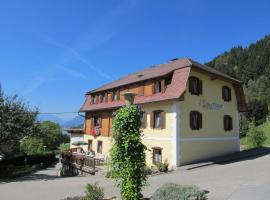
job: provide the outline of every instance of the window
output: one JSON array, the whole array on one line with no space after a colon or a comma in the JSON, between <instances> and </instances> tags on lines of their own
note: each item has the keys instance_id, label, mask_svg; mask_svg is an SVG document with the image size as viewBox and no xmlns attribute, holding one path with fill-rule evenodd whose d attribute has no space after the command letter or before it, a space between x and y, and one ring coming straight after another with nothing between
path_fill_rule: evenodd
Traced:
<instances>
[{"instance_id":1,"label":"window","mask_svg":"<svg viewBox=\"0 0 270 200\"><path fill-rule=\"evenodd\" d=\"M154 111L153 113L152 111L151 118L151 126L152 128L163 129L165 128L165 112L163 111Z\"/></svg>"},{"instance_id":2,"label":"window","mask_svg":"<svg viewBox=\"0 0 270 200\"><path fill-rule=\"evenodd\" d=\"M102 125L102 118L98 116L94 116L93 119L93 123L94 127L101 127Z\"/></svg>"},{"instance_id":3,"label":"window","mask_svg":"<svg viewBox=\"0 0 270 200\"><path fill-rule=\"evenodd\" d=\"M160 81L155 81L153 85L153 94L159 93L163 92L161 93L165 92L165 80L158 80Z\"/></svg>"},{"instance_id":4,"label":"window","mask_svg":"<svg viewBox=\"0 0 270 200\"><path fill-rule=\"evenodd\" d=\"M189 80L189 92L192 94L198 95L202 94L202 81L199 79L195 77L190 77Z\"/></svg>"},{"instance_id":5,"label":"window","mask_svg":"<svg viewBox=\"0 0 270 200\"><path fill-rule=\"evenodd\" d=\"M151 148L153 149L153 164L161 163L162 161L162 148L156 147Z\"/></svg>"},{"instance_id":6,"label":"window","mask_svg":"<svg viewBox=\"0 0 270 200\"><path fill-rule=\"evenodd\" d=\"M98 99L97 95L94 95L92 98L92 103L95 104L97 103Z\"/></svg>"},{"instance_id":7,"label":"window","mask_svg":"<svg viewBox=\"0 0 270 200\"><path fill-rule=\"evenodd\" d=\"M112 96L113 101L118 101L120 98L120 94L118 89L117 91L115 91L112 93L113 97Z\"/></svg>"},{"instance_id":8,"label":"window","mask_svg":"<svg viewBox=\"0 0 270 200\"><path fill-rule=\"evenodd\" d=\"M232 125L232 117L228 115L225 115L224 118L224 129L225 131L229 131L232 130L233 126Z\"/></svg>"},{"instance_id":9,"label":"window","mask_svg":"<svg viewBox=\"0 0 270 200\"><path fill-rule=\"evenodd\" d=\"M147 114L145 112L141 112L141 128L146 128L147 126Z\"/></svg>"},{"instance_id":10,"label":"window","mask_svg":"<svg viewBox=\"0 0 270 200\"><path fill-rule=\"evenodd\" d=\"M102 154L103 144L103 142L102 141L98 141L97 148L97 153Z\"/></svg>"},{"instance_id":11,"label":"window","mask_svg":"<svg viewBox=\"0 0 270 200\"><path fill-rule=\"evenodd\" d=\"M200 112L196 111L191 111L190 114L190 128L193 130L198 130L202 128L202 114Z\"/></svg>"},{"instance_id":12,"label":"window","mask_svg":"<svg viewBox=\"0 0 270 200\"><path fill-rule=\"evenodd\" d=\"M231 101L231 89L229 87L225 86L223 86L222 89L222 99L225 101Z\"/></svg>"},{"instance_id":13,"label":"window","mask_svg":"<svg viewBox=\"0 0 270 200\"><path fill-rule=\"evenodd\" d=\"M101 103L106 101L104 101L105 99L105 95L104 94L100 94L99 97L100 104Z\"/></svg>"},{"instance_id":14,"label":"window","mask_svg":"<svg viewBox=\"0 0 270 200\"><path fill-rule=\"evenodd\" d=\"M88 151L91 151L92 149L92 140L88 140Z\"/></svg>"}]
</instances>

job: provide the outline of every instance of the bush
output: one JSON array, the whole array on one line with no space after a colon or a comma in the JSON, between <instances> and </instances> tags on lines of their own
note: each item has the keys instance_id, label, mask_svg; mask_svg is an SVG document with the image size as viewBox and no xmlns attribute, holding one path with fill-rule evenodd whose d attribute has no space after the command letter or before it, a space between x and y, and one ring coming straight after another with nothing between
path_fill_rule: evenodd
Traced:
<instances>
[{"instance_id":1,"label":"bush","mask_svg":"<svg viewBox=\"0 0 270 200\"><path fill-rule=\"evenodd\" d=\"M172 183L169 183L165 184L161 187L155 191L155 192L151 198L153 200L188 200L188 198L192 197L196 197L197 200L206 200L207 198L205 192L201 191L197 186L190 186L180 185Z\"/></svg>"},{"instance_id":2,"label":"bush","mask_svg":"<svg viewBox=\"0 0 270 200\"><path fill-rule=\"evenodd\" d=\"M27 161L26 163L31 166L35 164L38 164L43 163L43 166L48 166L56 161L56 158L54 153L52 152L47 152L47 153L32 155L30 155L26 157Z\"/></svg>"},{"instance_id":3,"label":"bush","mask_svg":"<svg viewBox=\"0 0 270 200\"><path fill-rule=\"evenodd\" d=\"M157 168L158 171L161 172L168 172L168 167L169 165L167 161L163 162L165 163L158 163L156 164Z\"/></svg>"},{"instance_id":4,"label":"bush","mask_svg":"<svg viewBox=\"0 0 270 200\"><path fill-rule=\"evenodd\" d=\"M239 132L240 138L242 138L246 137L247 132L248 132L250 120L247 119L249 118L243 117L240 119L240 128Z\"/></svg>"},{"instance_id":5,"label":"bush","mask_svg":"<svg viewBox=\"0 0 270 200\"><path fill-rule=\"evenodd\" d=\"M9 157L11 158L6 158L0 161L0 166L8 166L9 164L13 164L15 166L21 166L25 165L25 159L26 159L24 155L18 155L20 156Z\"/></svg>"},{"instance_id":6,"label":"bush","mask_svg":"<svg viewBox=\"0 0 270 200\"><path fill-rule=\"evenodd\" d=\"M23 139L20 145L20 148L22 152L28 155L40 154L44 152L45 151L45 147L42 139L33 137L27 137Z\"/></svg>"},{"instance_id":7,"label":"bush","mask_svg":"<svg viewBox=\"0 0 270 200\"><path fill-rule=\"evenodd\" d=\"M147 175L151 175L153 173L151 168L147 166L146 166L144 170L146 176Z\"/></svg>"},{"instance_id":8,"label":"bush","mask_svg":"<svg viewBox=\"0 0 270 200\"><path fill-rule=\"evenodd\" d=\"M65 151L70 149L70 143L64 143L60 144L59 148L61 152L62 151Z\"/></svg>"},{"instance_id":9,"label":"bush","mask_svg":"<svg viewBox=\"0 0 270 200\"><path fill-rule=\"evenodd\" d=\"M255 125L255 123L253 120L249 125L249 127L246 138L248 147L251 148L256 148L261 147L267 138L266 137L264 132L259 130Z\"/></svg>"},{"instance_id":10,"label":"bush","mask_svg":"<svg viewBox=\"0 0 270 200\"><path fill-rule=\"evenodd\" d=\"M87 184L85 188L86 198L88 200L102 200L104 196L104 192L103 188L99 187L97 183L93 183L95 184Z\"/></svg>"}]
</instances>

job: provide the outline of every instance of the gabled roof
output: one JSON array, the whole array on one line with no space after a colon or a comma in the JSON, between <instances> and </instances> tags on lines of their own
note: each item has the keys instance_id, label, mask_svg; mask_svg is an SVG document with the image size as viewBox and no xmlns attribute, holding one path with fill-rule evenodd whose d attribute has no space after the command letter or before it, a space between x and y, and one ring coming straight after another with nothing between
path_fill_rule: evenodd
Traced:
<instances>
[{"instance_id":1,"label":"gabled roof","mask_svg":"<svg viewBox=\"0 0 270 200\"><path fill-rule=\"evenodd\" d=\"M242 82L235 79L227 75L205 65L199 63L190 59L185 58L181 59L175 59L167 63L148 68L135 73L131 74L112 82L102 86L94 90L87 92L87 97L84 104L81 108L80 111L84 112L89 111L118 108L124 105L124 101L117 101L107 102L95 104L90 104L90 94L94 94L99 92L106 91L121 87L127 85L132 84L165 76L173 73L171 84L167 85L167 87L164 93L160 93L149 96L136 96L134 102L135 104L139 104L155 102L170 100L178 100L182 95L185 92L191 67L192 68L205 72L213 76L213 78L219 78L224 79L232 83L242 90ZM242 101L243 92L236 98L242 100L237 103L242 105L246 103ZM240 110L238 106L239 111L244 110L244 105Z\"/></svg>"},{"instance_id":2,"label":"gabled roof","mask_svg":"<svg viewBox=\"0 0 270 200\"><path fill-rule=\"evenodd\" d=\"M103 91L120 87L121 86L128 85L134 83L143 81L160 77L164 76L174 71L174 70L192 66L202 70L210 73L214 75L219 76L234 82L237 83L241 83L241 82L225 74L205 65L199 63L189 58L180 58L178 59L174 59L167 63L154 66L145 69L126 76L97 88L86 93L87 94L89 94Z\"/></svg>"}]
</instances>

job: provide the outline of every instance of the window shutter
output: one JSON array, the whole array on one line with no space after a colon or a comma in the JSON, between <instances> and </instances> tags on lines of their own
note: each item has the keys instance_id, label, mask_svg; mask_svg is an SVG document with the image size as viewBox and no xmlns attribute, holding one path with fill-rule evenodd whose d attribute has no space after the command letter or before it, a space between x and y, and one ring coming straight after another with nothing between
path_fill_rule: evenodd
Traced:
<instances>
[{"instance_id":1,"label":"window shutter","mask_svg":"<svg viewBox=\"0 0 270 200\"><path fill-rule=\"evenodd\" d=\"M166 115L164 111L162 111L161 114L161 128L164 129L166 128Z\"/></svg>"},{"instance_id":2,"label":"window shutter","mask_svg":"<svg viewBox=\"0 0 270 200\"><path fill-rule=\"evenodd\" d=\"M117 100L120 100L120 90L117 90Z\"/></svg>"},{"instance_id":3,"label":"window shutter","mask_svg":"<svg viewBox=\"0 0 270 200\"><path fill-rule=\"evenodd\" d=\"M198 112L198 124L199 122L198 126L200 130L202 127L202 114Z\"/></svg>"},{"instance_id":4,"label":"window shutter","mask_svg":"<svg viewBox=\"0 0 270 200\"><path fill-rule=\"evenodd\" d=\"M92 104L93 104L93 97L91 96L87 97L89 98L89 103Z\"/></svg>"},{"instance_id":5,"label":"window shutter","mask_svg":"<svg viewBox=\"0 0 270 200\"><path fill-rule=\"evenodd\" d=\"M203 92L202 80L198 80L198 85L199 89L198 87L199 94L202 94Z\"/></svg>"},{"instance_id":6,"label":"window shutter","mask_svg":"<svg viewBox=\"0 0 270 200\"><path fill-rule=\"evenodd\" d=\"M230 130L234 129L233 128L232 116L231 118L230 116Z\"/></svg>"},{"instance_id":7,"label":"window shutter","mask_svg":"<svg viewBox=\"0 0 270 200\"><path fill-rule=\"evenodd\" d=\"M155 82L153 82L152 85L152 95L155 94Z\"/></svg>"},{"instance_id":8,"label":"window shutter","mask_svg":"<svg viewBox=\"0 0 270 200\"><path fill-rule=\"evenodd\" d=\"M231 90L232 89L228 88L228 101L231 101Z\"/></svg>"},{"instance_id":9,"label":"window shutter","mask_svg":"<svg viewBox=\"0 0 270 200\"><path fill-rule=\"evenodd\" d=\"M147 126L147 116L145 112L142 112L141 126L141 128L146 128Z\"/></svg>"},{"instance_id":10,"label":"window shutter","mask_svg":"<svg viewBox=\"0 0 270 200\"><path fill-rule=\"evenodd\" d=\"M92 115L91 120L91 129L95 128L94 127L94 117Z\"/></svg>"},{"instance_id":11,"label":"window shutter","mask_svg":"<svg viewBox=\"0 0 270 200\"><path fill-rule=\"evenodd\" d=\"M194 77L189 77L189 92L192 93L193 93L192 84L194 79L192 78Z\"/></svg>"},{"instance_id":12,"label":"window shutter","mask_svg":"<svg viewBox=\"0 0 270 200\"><path fill-rule=\"evenodd\" d=\"M232 117L228 115L224 115L224 129L225 131L229 131L232 130L233 126Z\"/></svg>"},{"instance_id":13,"label":"window shutter","mask_svg":"<svg viewBox=\"0 0 270 200\"><path fill-rule=\"evenodd\" d=\"M222 89L222 98L225 102L225 86L223 86Z\"/></svg>"},{"instance_id":14,"label":"window shutter","mask_svg":"<svg viewBox=\"0 0 270 200\"><path fill-rule=\"evenodd\" d=\"M100 117L98 118L99 122L99 126L101 129L102 125L102 117Z\"/></svg>"},{"instance_id":15,"label":"window shutter","mask_svg":"<svg viewBox=\"0 0 270 200\"><path fill-rule=\"evenodd\" d=\"M194 111L191 111L190 114L190 127L193 131L194 129L193 117Z\"/></svg>"},{"instance_id":16,"label":"window shutter","mask_svg":"<svg viewBox=\"0 0 270 200\"><path fill-rule=\"evenodd\" d=\"M108 93L103 94L105 95L105 102L108 102Z\"/></svg>"},{"instance_id":17,"label":"window shutter","mask_svg":"<svg viewBox=\"0 0 270 200\"><path fill-rule=\"evenodd\" d=\"M164 93L165 91L165 79L162 79L161 82L161 92Z\"/></svg>"},{"instance_id":18,"label":"window shutter","mask_svg":"<svg viewBox=\"0 0 270 200\"><path fill-rule=\"evenodd\" d=\"M153 128L154 128L154 112L151 112L150 117L150 127Z\"/></svg>"},{"instance_id":19,"label":"window shutter","mask_svg":"<svg viewBox=\"0 0 270 200\"><path fill-rule=\"evenodd\" d=\"M140 85L142 86L139 86L139 94L137 95L142 96L144 95L144 85Z\"/></svg>"}]
</instances>

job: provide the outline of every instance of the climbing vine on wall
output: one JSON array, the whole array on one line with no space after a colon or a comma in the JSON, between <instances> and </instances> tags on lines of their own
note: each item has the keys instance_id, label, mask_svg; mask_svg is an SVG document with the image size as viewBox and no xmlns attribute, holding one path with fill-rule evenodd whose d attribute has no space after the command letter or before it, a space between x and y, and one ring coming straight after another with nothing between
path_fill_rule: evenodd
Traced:
<instances>
[{"instance_id":1,"label":"climbing vine on wall","mask_svg":"<svg viewBox=\"0 0 270 200\"><path fill-rule=\"evenodd\" d=\"M118 186L120 187L122 198L126 200L137 200L142 199L141 191L143 187L146 183L146 176L144 172L145 166L145 152L146 148L144 144L142 143L140 127L141 125L140 115L140 111L138 107L134 105L125 106L118 110L115 115L113 119L113 133L114 143L110 153L111 162L110 163L111 177L117 180Z\"/></svg>"}]
</instances>

